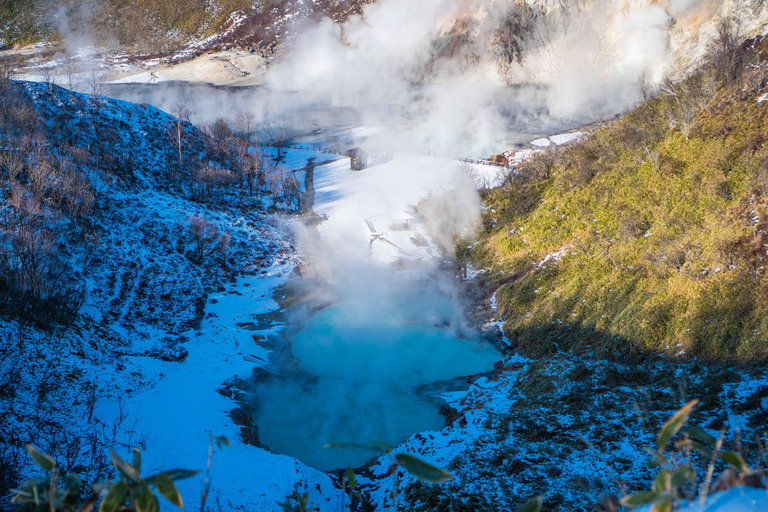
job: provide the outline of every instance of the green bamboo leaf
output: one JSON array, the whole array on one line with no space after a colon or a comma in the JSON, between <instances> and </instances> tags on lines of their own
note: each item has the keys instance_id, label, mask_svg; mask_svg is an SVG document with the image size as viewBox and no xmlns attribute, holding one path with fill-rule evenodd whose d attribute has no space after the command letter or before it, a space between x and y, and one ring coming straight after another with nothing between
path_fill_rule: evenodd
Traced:
<instances>
[{"instance_id":1,"label":"green bamboo leaf","mask_svg":"<svg viewBox=\"0 0 768 512\"><path fill-rule=\"evenodd\" d=\"M653 503L651 507L650 512L672 512L672 503L670 497L663 497L658 499Z\"/></svg>"},{"instance_id":2,"label":"green bamboo leaf","mask_svg":"<svg viewBox=\"0 0 768 512\"><path fill-rule=\"evenodd\" d=\"M751 470L741 456L731 451L724 451L719 456L721 460L731 466L747 475L751 474Z\"/></svg>"},{"instance_id":3,"label":"green bamboo leaf","mask_svg":"<svg viewBox=\"0 0 768 512\"><path fill-rule=\"evenodd\" d=\"M190 478L200 473L200 471L196 470L174 469L162 473L169 477L171 480L176 481L185 479ZM154 476L146 479L152 481L157 475Z\"/></svg>"},{"instance_id":4,"label":"green bamboo leaf","mask_svg":"<svg viewBox=\"0 0 768 512\"><path fill-rule=\"evenodd\" d=\"M674 414L663 426L657 438L657 446L660 451L664 451L667 447L671 438L679 431L686 421L692 410L697 404L699 400L695 399L689 402Z\"/></svg>"},{"instance_id":5,"label":"green bamboo leaf","mask_svg":"<svg viewBox=\"0 0 768 512\"><path fill-rule=\"evenodd\" d=\"M65 480L65 488L68 494L75 495L78 493L82 485L81 479L75 473L70 473Z\"/></svg>"},{"instance_id":6,"label":"green bamboo leaf","mask_svg":"<svg viewBox=\"0 0 768 512\"><path fill-rule=\"evenodd\" d=\"M653 485L653 490L658 494L662 494L669 491L668 484L669 486L669 478L671 474L671 471L667 469L662 469L659 473L655 479Z\"/></svg>"},{"instance_id":7,"label":"green bamboo leaf","mask_svg":"<svg viewBox=\"0 0 768 512\"><path fill-rule=\"evenodd\" d=\"M389 452L393 450L393 447L385 443L377 441L373 441L372 444L385 452Z\"/></svg>"},{"instance_id":8,"label":"green bamboo leaf","mask_svg":"<svg viewBox=\"0 0 768 512\"><path fill-rule=\"evenodd\" d=\"M685 434L688 434L691 438L701 442L707 445L713 446L716 442L716 438L711 435L702 428L697 426L688 425L684 425L679 431Z\"/></svg>"},{"instance_id":9,"label":"green bamboo leaf","mask_svg":"<svg viewBox=\"0 0 768 512\"><path fill-rule=\"evenodd\" d=\"M398 464L419 479L434 483L438 483L446 481L453 480L453 476L444 470L436 467L411 455L401 453L396 455L395 459Z\"/></svg>"},{"instance_id":10,"label":"green bamboo leaf","mask_svg":"<svg viewBox=\"0 0 768 512\"><path fill-rule=\"evenodd\" d=\"M114 481L102 481L104 482L99 482L92 484L91 489L92 487L93 492L99 496L105 496L116 482Z\"/></svg>"},{"instance_id":11,"label":"green bamboo leaf","mask_svg":"<svg viewBox=\"0 0 768 512\"><path fill-rule=\"evenodd\" d=\"M132 451L133 451L133 463L132 465L138 475L142 474L141 473L141 464L142 460L141 453L138 449L134 447Z\"/></svg>"},{"instance_id":12,"label":"green bamboo leaf","mask_svg":"<svg viewBox=\"0 0 768 512\"><path fill-rule=\"evenodd\" d=\"M11 501L13 503L24 503L29 501L33 498L33 494L29 491L16 489L12 489L8 490L13 494Z\"/></svg>"},{"instance_id":13,"label":"green bamboo leaf","mask_svg":"<svg viewBox=\"0 0 768 512\"><path fill-rule=\"evenodd\" d=\"M704 444L700 442L690 438L688 438L677 442L677 446L680 448L688 448L693 449L697 451L708 458L713 454L710 448Z\"/></svg>"},{"instance_id":14,"label":"green bamboo leaf","mask_svg":"<svg viewBox=\"0 0 768 512\"><path fill-rule=\"evenodd\" d=\"M184 509L182 498L173 481L169 476L163 473L161 473L153 478L152 483L160 494L175 506L181 509Z\"/></svg>"},{"instance_id":15,"label":"green bamboo leaf","mask_svg":"<svg viewBox=\"0 0 768 512\"><path fill-rule=\"evenodd\" d=\"M159 501L156 495L152 494L152 500L150 506L150 508L148 512L159 512L160 508Z\"/></svg>"},{"instance_id":16,"label":"green bamboo leaf","mask_svg":"<svg viewBox=\"0 0 768 512\"><path fill-rule=\"evenodd\" d=\"M129 485L125 482L122 481L114 483L111 487L102 501L99 508L99 512L115 512L123 502L129 490Z\"/></svg>"},{"instance_id":17,"label":"green bamboo leaf","mask_svg":"<svg viewBox=\"0 0 768 512\"><path fill-rule=\"evenodd\" d=\"M627 495L621 498L620 503L624 506L633 507L648 504L657 499L659 495L653 491L643 491L631 495Z\"/></svg>"},{"instance_id":18,"label":"green bamboo leaf","mask_svg":"<svg viewBox=\"0 0 768 512\"><path fill-rule=\"evenodd\" d=\"M515 510L515 512L540 512L542 505L543 498L540 496L532 499L522 505Z\"/></svg>"},{"instance_id":19,"label":"green bamboo leaf","mask_svg":"<svg viewBox=\"0 0 768 512\"><path fill-rule=\"evenodd\" d=\"M136 512L149 512L152 504L153 493L147 484L141 484L134 492L132 496L133 498L133 505L135 508Z\"/></svg>"},{"instance_id":20,"label":"green bamboo leaf","mask_svg":"<svg viewBox=\"0 0 768 512\"><path fill-rule=\"evenodd\" d=\"M140 480L138 472L131 466L121 459L117 453L111 448L109 448L110 456L113 464L120 472L127 479L132 483L138 483Z\"/></svg>"},{"instance_id":21,"label":"green bamboo leaf","mask_svg":"<svg viewBox=\"0 0 768 512\"><path fill-rule=\"evenodd\" d=\"M671 483L673 487L679 487L690 481L694 479L694 469L690 466L683 466L674 473L671 478Z\"/></svg>"},{"instance_id":22,"label":"green bamboo leaf","mask_svg":"<svg viewBox=\"0 0 768 512\"><path fill-rule=\"evenodd\" d=\"M354 471L351 467L347 467L346 470L346 477L348 485L351 490L354 490L356 486L356 479Z\"/></svg>"},{"instance_id":23,"label":"green bamboo leaf","mask_svg":"<svg viewBox=\"0 0 768 512\"><path fill-rule=\"evenodd\" d=\"M30 443L26 444L26 449L29 455L32 459L34 463L42 469L46 471L52 471L55 467L55 463L53 459L49 456L35 449Z\"/></svg>"}]
</instances>

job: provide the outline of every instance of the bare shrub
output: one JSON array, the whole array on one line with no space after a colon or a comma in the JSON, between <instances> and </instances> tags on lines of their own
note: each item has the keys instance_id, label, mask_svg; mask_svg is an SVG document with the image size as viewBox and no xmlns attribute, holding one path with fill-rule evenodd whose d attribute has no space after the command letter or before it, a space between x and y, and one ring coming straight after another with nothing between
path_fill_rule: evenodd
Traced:
<instances>
[{"instance_id":1,"label":"bare shrub","mask_svg":"<svg viewBox=\"0 0 768 512\"><path fill-rule=\"evenodd\" d=\"M188 219L188 224L187 228L194 245L193 258L195 261L202 262L204 258L216 249L220 243L220 238L218 232L218 228L214 225L209 223L204 217L198 216L193 216Z\"/></svg>"},{"instance_id":2,"label":"bare shrub","mask_svg":"<svg viewBox=\"0 0 768 512\"><path fill-rule=\"evenodd\" d=\"M19 447L5 443L0 445L0 488L4 491L18 487L21 481L21 469L26 458L23 450Z\"/></svg>"},{"instance_id":3,"label":"bare shrub","mask_svg":"<svg viewBox=\"0 0 768 512\"><path fill-rule=\"evenodd\" d=\"M70 172L61 174L56 187L52 191L52 198L58 205L62 213L75 224L81 223L87 219L93 208L95 199L88 176L75 170L70 170Z\"/></svg>"},{"instance_id":4,"label":"bare shrub","mask_svg":"<svg viewBox=\"0 0 768 512\"><path fill-rule=\"evenodd\" d=\"M27 187L37 200L38 202L43 203L50 192L58 180L58 172L50 162L46 160L42 160L30 168L28 174L28 180Z\"/></svg>"},{"instance_id":5,"label":"bare shrub","mask_svg":"<svg viewBox=\"0 0 768 512\"><path fill-rule=\"evenodd\" d=\"M59 250L58 237L49 229L29 224L19 223L14 231L5 234L6 248L0 255L0 307L7 312L45 328L57 323L66 325L74 318L85 298L85 288L72 278L72 272L64 257Z\"/></svg>"},{"instance_id":6,"label":"bare shrub","mask_svg":"<svg viewBox=\"0 0 768 512\"><path fill-rule=\"evenodd\" d=\"M478 191L482 192L491 189L491 184L487 175L481 172L476 165L465 161L460 161L460 169L462 173L474 186Z\"/></svg>"},{"instance_id":7,"label":"bare shrub","mask_svg":"<svg viewBox=\"0 0 768 512\"><path fill-rule=\"evenodd\" d=\"M196 199L208 201L221 201L229 189L239 182L237 175L226 169L205 165L196 174L196 181L194 191Z\"/></svg>"},{"instance_id":8,"label":"bare shrub","mask_svg":"<svg viewBox=\"0 0 768 512\"><path fill-rule=\"evenodd\" d=\"M11 184L17 181L24 170L25 167L24 162L19 156L11 152L7 151L5 152L0 152L0 170L7 180Z\"/></svg>"},{"instance_id":9,"label":"bare shrub","mask_svg":"<svg viewBox=\"0 0 768 512\"><path fill-rule=\"evenodd\" d=\"M38 200L19 184L12 184L11 189L11 195L9 201L9 205L14 209L15 217L14 224L30 226L38 223L44 220L45 214L44 210L41 204Z\"/></svg>"},{"instance_id":10,"label":"bare shrub","mask_svg":"<svg viewBox=\"0 0 768 512\"><path fill-rule=\"evenodd\" d=\"M616 148L604 137L598 134L566 148L561 152L553 157L560 168L564 171L561 176L566 184L570 187L579 187L588 184L592 178L606 170L611 160L615 156Z\"/></svg>"},{"instance_id":11,"label":"bare shrub","mask_svg":"<svg viewBox=\"0 0 768 512\"><path fill-rule=\"evenodd\" d=\"M664 77L660 87L661 95L664 100L665 110L669 128L674 129L679 128L687 140L689 137L697 114L708 105L708 101L711 97L707 92L703 74L696 73L687 79L676 82L668 76Z\"/></svg>"},{"instance_id":12,"label":"bare shrub","mask_svg":"<svg viewBox=\"0 0 768 512\"><path fill-rule=\"evenodd\" d=\"M549 148L541 152L536 153L521 161L516 168L517 171L514 177L516 177L524 181L536 181L548 179L557 165L558 159L558 150L555 148Z\"/></svg>"},{"instance_id":13,"label":"bare shrub","mask_svg":"<svg viewBox=\"0 0 768 512\"><path fill-rule=\"evenodd\" d=\"M743 35L740 21L724 18L717 26L717 34L709 46L705 60L706 66L712 70L719 81L728 87L738 84L745 65L745 54L742 44Z\"/></svg>"}]
</instances>

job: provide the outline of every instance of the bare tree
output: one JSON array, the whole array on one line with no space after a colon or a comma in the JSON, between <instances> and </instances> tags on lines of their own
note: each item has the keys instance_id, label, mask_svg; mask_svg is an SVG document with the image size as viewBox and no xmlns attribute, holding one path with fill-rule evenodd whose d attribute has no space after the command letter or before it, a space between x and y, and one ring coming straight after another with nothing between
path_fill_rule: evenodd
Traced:
<instances>
[{"instance_id":1,"label":"bare tree","mask_svg":"<svg viewBox=\"0 0 768 512\"><path fill-rule=\"evenodd\" d=\"M83 70L81 65L75 58L71 57L67 59L64 67L64 71L67 83L67 87L69 91L68 100L71 104L72 100L72 93L79 85L82 79Z\"/></svg>"},{"instance_id":2,"label":"bare tree","mask_svg":"<svg viewBox=\"0 0 768 512\"><path fill-rule=\"evenodd\" d=\"M105 80L107 75L107 71L92 68L86 76L85 80L88 92L92 95L92 103L97 111L100 107L106 87Z\"/></svg>"},{"instance_id":3,"label":"bare tree","mask_svg":"<svg viewBox=\"0 0 768 512\"><path fill-rule=\"evenodd\" d=\"M257 176L259 165L259 161L261 153L257 151L255 154L246 153L241 156L239 164L249 190L249 195L253 196L254 188L254 182Z\"/></svg>"},{"instance_id":4,"label":"bare tree","mask_svg":"<svg viewBox=\"0 0 768 512\"><path fill-rule=\"evenodd\" d=\"M287 137L286 130L279 127L271 127L266 129L267 138L270 146L276 148L276 155L273 159L275 164L280 164L285 162L285 154L282 152L286 145Z\"/></svg>"},{"instance_id":5,"label":"bare tree","mask_svg":"<svg viewBox=\"0 0 768 512\"><path fill-rule=\"evenodd\" d=\"M251 143L255 130L255 115L251 112L241 112L236 116L234 124L236 132L236 150L238 158L238 167L242 177L244 177L249 190L249 194L253 196L253 182L256 174L257 164L260 153L257 149L252 155L251 152Z\"/></svg>"},{"instance_id":6,"label":"bare tree","mask_svg":"<svg viewBox=\"0 0 768 512\"><path fill-rule=\"evenodd\" d=\"M462 173L474 186L479 192L485 191L491 188L490 178L485 173L481 172L475 164L465 161L460 161L460 168Z\"/></svg>"},{"instance_id":7,"label":"bare tree","mask_svg":"<svg viewBox=\"0 0 768 512\"><path fill-rule=\"evenodd\" d=\"M233 133L232 126L228 119L220 117L208 126L209 135L218 143L223 143L227 141L231 138Z\"/></svg>"},{"instance_id":8,"label":"bare tree","mask_svg":"<svg viewBox=\"0 0 768 512\"><path fill-rule=\"evenodd\" d=\"M251 112L239 112L235 119L235 128L237 131L240 145L245 147L249 146L255 130L255 124L256 116Z\"/></svg>"},{"instance_id":9,"label":"bare tree","mask_svg":"<svg viewBox=\"0 0 768 512\"><path fill-rule=\"evenodd\" d=\"M180 178L183 168L183 149L187 139L186 126L189 122L191 114L190 110L178 103L171 112L175 119L172 124L168 127L168 133L174 144L177 150L178 157L177 164L177 172L175 176L172 173L171 181L175 181L175 178Z\"/></svg>"},{"instance_id":10,"label":"bare tree","mask_svg":"<svg viewBox=\"0 0 768 512\"><path fill-rule=\"evenodd\" d=\"M14 61L10 56L0 55L0 84L4 85L8 83L15 71Z\"/></svg>"},{"instance_id":11,"label":"bare tree","mask_svg":"<svg viewBox=\"0 0 768 512\"><path fill-rule=\"evenodd\" d=\"M729 87L737 83L744 69L744 60L745 56L742 45L743 34L740 21L726 18L718 23L716 36L710 44L706 60L707 65L713 70L719 80Z\"/></svg>"},{"instance_id":12,"label":"bare tree","mask_svg":"<svg viewBox=\"0 0 768 512\"><path fill-rule=\"evenodd\" d=\"M41 67L41 72L43 80L47 87L47 92L50 93L55 85L58 77L58 67L55 65L49 65Z\"/></svg>"},{"instance_id":13,"label":"bare tree","mask_svg":"<svg viewBox=\"0 0 768 512\"><path fill-rule=\"evenodd\" d=\"M193 216L188 219L188 229L195 247L194 256L197 261L202 262L206 256L213 252L219 245L220 239L217 227L207 221L204 217L198 216Z\"/></svg>"}]
</instances>

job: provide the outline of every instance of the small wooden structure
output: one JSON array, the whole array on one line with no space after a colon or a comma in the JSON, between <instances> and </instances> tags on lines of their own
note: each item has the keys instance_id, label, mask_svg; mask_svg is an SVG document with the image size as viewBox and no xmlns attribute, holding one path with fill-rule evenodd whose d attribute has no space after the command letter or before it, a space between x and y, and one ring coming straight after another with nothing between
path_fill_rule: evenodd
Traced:
<instances>
[{"instance_id":1,"label":"small wooden structure","mask_svg":"<svg viewBox=\"0 0 768 512\"><path fill-rule=\"evenodd\" d=\"M365 151L358 147L349 150L347 153L350 159L350 166L351 170L359 171L365 169L368 165L368 155Z\"/></svg>"}]
</instances>

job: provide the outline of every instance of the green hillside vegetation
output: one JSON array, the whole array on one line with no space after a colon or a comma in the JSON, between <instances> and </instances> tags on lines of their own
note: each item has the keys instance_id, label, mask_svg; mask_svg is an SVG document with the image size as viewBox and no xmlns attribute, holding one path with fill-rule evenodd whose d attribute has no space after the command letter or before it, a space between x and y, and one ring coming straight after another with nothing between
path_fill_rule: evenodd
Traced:
<instances>
[{"instance_id":1,"label":"green hillside vegetation","mask_svg":"<svg viewBox=\"0 0 768 512\"><path fill-rule=\"evenodd\" d=\"M138 0L127 2L112 0L105 2L89 2L85 5L75 0L8 0L0 3L0 37L9 45L14 43L24 45L44 40L55 42L65 36L61 32L65 26L75 34L93 39L93 43L103 45L117 42L132 49L142 51L170 48L189 38L209 35L221 27L232 11L253 6L253 2L246 0L218 0L214 3L203 0Z\"/></svg>"},{"instance_id":2,"label":"green hillside vegetation","mask_svg":"<svg viewBox=\"0 0 768 512\"><path fill-rule=\"evenodd\" d=\"M676 357L697 356L721 360L756 361L768 358L768 286L766 244L768 240L768 101L761 101L768 78L768 42L764 38L741 44L729 26L723 26L702 67L683 82L665 81L657 95L575 145L541 154L525 163L508 185L486 193L485 230L471 252L477 266L490 269L490 279L499 286L497 298L509 337L525 355L538 356L560 350L590 350L607 357L638 358L661 353Z\"/></svg>"},{"instance_id":3,"label":"green hillside vegetation","mask_svg":"<svg viewBox=\"0 0 768 512\"><path fill-rule=\"evenodd\" d=\"M311 3L295 0L137 0L128 2L117 0L83 2L76 0L1 0L0 5L0 45L26 45L40 41L59 42L70 35L103 47L120 46L128 52L154 54L178 49L189 41L226 32L230 24L230 15L239 10L246 21L226 37L217 38L213 46L235 45L244 46L261 44L267 45L278 40L281 34L289 30L292 20L319 19L326 16L340 23L351 15L360 13L363 5L374 0L327 0Z\"/></svg>"}]
</instances>

